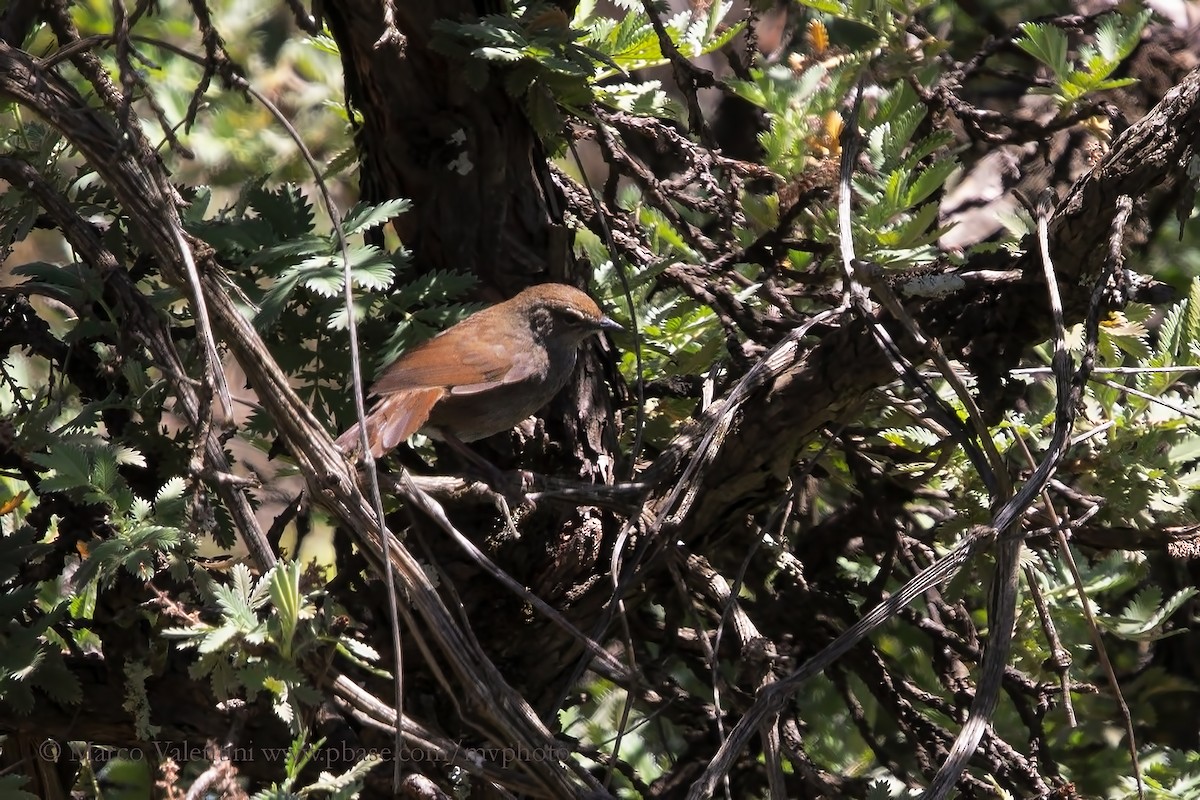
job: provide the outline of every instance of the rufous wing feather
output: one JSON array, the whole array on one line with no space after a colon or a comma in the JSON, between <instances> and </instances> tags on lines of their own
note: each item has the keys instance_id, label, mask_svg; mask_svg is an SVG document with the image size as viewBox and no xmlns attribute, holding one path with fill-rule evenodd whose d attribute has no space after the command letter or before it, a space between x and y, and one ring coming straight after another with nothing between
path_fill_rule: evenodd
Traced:
<instances>
[{"instance_id":1,"label":"rufous wing feather","mask_svg":"<svg viewBox=\"0 0 1200 800\"><path fill-rule=\"evenodd\" d=\"M443 388L410 389L389 394L382 398L366 419L367 434L373 457L378 459L417 432L427 421L433 407L446 393ZM360 439L359 428L356 424L337 438L336 444L350 456L357 456L360 451Z\"/></svg>"},{"instance_id":2,"label":"rufous wing feather","mask_svg":"<svg viewBox=\"0 0 1200 800\"><path fill-rule=\"evenodd\" d=\"M508 382L508 374L513 368L512 347L493 338L473 335L476 331L472 328L455 328L446 334L434 338L406 353L385 371L371 388L371 394L383 396L420 387L495 386Z\"/></svg>"}]
</instances>

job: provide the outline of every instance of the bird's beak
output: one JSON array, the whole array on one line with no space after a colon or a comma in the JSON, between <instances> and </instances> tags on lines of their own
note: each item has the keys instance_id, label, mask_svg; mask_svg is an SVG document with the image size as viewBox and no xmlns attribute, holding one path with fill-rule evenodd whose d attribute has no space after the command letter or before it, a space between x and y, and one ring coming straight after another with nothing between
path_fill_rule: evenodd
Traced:
<instances>
[{"instance_id":1,"label":"bird's beak","mask_svg":"<svg viewBox=\"0 0 1200 800\"><path fill-rule=\"evenodd\" d=\"M602 316L599 323L599 327L603 330L616 331L621 331L625 330L623 326L607 316Z\"/></svg>"}]
</instances>

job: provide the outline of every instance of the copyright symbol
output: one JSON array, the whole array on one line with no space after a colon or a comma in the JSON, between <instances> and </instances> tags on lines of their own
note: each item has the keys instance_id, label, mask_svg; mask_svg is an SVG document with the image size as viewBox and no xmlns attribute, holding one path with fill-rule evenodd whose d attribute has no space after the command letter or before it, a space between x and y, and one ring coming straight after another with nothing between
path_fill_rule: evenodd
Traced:
<instances>
[{"instance_id":1,"label":"copyright symbol","mask_svg":"<svg viewBox=\"0 0 1200 800\"><path fill-rule=\"evenodd\" d=\"M61 752L61 746L56 740L48 739L39 744L38 753L41 758L46 761L55 762L59 759Z\"/></svg>"}]
</instances>

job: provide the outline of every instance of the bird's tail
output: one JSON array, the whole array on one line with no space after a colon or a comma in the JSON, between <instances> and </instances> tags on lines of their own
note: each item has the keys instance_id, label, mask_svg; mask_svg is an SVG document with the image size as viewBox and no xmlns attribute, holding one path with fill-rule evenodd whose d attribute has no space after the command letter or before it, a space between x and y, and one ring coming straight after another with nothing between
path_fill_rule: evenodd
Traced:
<instances>
[{"instance_id":1,"label":"bird's tail","mask_svg":"<svg viewBox=\"0 0 1200 800\"><path fill-rule=\"evenodd\" d=\"M366 432L372 455L377 460L417 432L427 421L434 405L444 396L445 390L441 388L424 388L407 390L386 395L366 417ZM357 459L361 452L361 436L357 423L339 436L335 442L350 458Z\"/></svg>"}]
</instances>

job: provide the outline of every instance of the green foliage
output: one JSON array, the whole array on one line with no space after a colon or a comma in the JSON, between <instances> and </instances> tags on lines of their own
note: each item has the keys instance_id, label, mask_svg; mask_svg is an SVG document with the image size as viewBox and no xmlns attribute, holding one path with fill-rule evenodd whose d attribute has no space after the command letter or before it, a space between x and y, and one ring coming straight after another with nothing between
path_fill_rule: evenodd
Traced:
<instances>
[{"instance_id":1,"label":"green foliage","mask_svg":"<svg viewBox=\"0 0 1200 800\"><path fill-rule=\"evenodd\" d=\"M1119 617L1105 619L1105 627L1118 637L1133 641L1151 641L1185 632L1181 630L1166 631L1168 620L1181 609L1188 600L1197 594L1198 590L1189 588L1175 593L1164 602L1161 587L1150 586L1138 593Z\"/></svg>"},{"instance_id":2,"label":"green foliage","mask_svg":"<svg viewBox=\"0 0 1200 800\"><path fill-rule=\"evenodd\" d=\"M1097 374L1085 390L1085 409L1076 428L1075 444L1068 456L1070 481L1077 491L1102 499L1090 524L1101 528L1155 531L1177 526L1188 528L1198 522L1195 469L1200 447L1194 420L1200 417L1191 387L1181 381L1186 371L1149 371L1192 363L1200 330L1190 312L1200 295L1200 281L1193 281L1188 297L1167 310L1154 336L1145 328L1151 309L1131 304L1102 325ZM1155 584L1146 585L1149 567L1145 555L1113 553L1099 559L1073 547L1085 593L1118 671L1135 669L1139 651L1122 647L1120 642L1149 643L1186 632L1180 625L1198 592L1190 587L1168 594ZM982 496L972 469L957 444L892 406L884 413L889 425L879 436L911 455L897 459L897 474L918 476L928 491L950 492L957 519L942 524L946 532L986 518L983 507L968 498ZM1063 749L1057 759L1068 767L1083 793L1099 792L1121 785L1119 796L1133 796L1132 782L1126 786L1127 763L1097 764L1090 751L1118 712L1112 698L1104 695L1075 698L1080 727L1069 729L1057 715L1046 719L1047 734ZM1059 635L1073 655L1072 679L1081 679L1090 662L1090 635L1071 576L1054 552L1028 558ZM1036 402L992 433L1000 453L1012 452L1013 436L1046 444L1054 421L1053 393L1030 393ZM1023 596L1014 643L1015 668L1054 681L1046 663L1046 642L1030 597ZM1161 675L1122 683L1128 705L1147 714L1159 706L1158 694L1196 691L1194 683ZM1151 757L1151 785L1188 787L1195 782L1192 754L1158 751L1162 758ZM945 592L950 597L970 596L979 573L967 572ZM1102 372L1117 367L1132 373L1125 377ZM913 663L904 664L906 675L921 674ZM1125 392L1124 385L1139 389L1145 397ZM834 470L839 464L831 458L822 464ZM920 642L910 641L911 652L920 652ZM995 724L1004 730L1003 711ZM930 691L940 691L936 684L922 685ZM1153 726L1153 719L1140 719L1138 723Z\"/></svg>"},{"instance_id":3,"label":"green foliage","mask_svg":"<svg viewBox=\"0 0 1200 800\"><path fill-rule=\"evenodd\" d=\"M800 173L807 166L817 146L826 114L832 111L837 101L836 94L841 82L824 65L816 63L799 72L781 65L751 71L752 81L732 80L729 87L743 99L764 110L768 114L769 128L758 137L764 152L764 163L780 176L789 177Z\"/></svg>"},{"instance_id":4,"label":"green foliage","mask_svg":"<svg viewBox=\"0 0 1200 800\"><path fill-rule=\"evenodd\" d=\"M319 752L324 740L308 745L301 736L294 740L285 758L285 780L253 795L253 800L296 800L312 796L337 800L354 800L362 791L366 775L382 762L377 756L369 755L342 774L337 776L322 771L316 781L302 788L298 787L301 772Z\"/></svg>"},{"instance_id":5,"label":"green foliage","mask_svg":"<svg viewBox=\"0 0 1200 800\"><path fill-rule=\"evenodd\" d=\"M274 99L303 136L306 146L319 160L350 147L350 132L341 98L343 89L340 56L327 37L297 35L288 9L237 0L209 3L209 14L230 56L255 87ZM269 163L277 180L305 180L309 172L296 144L261 104L246 102L245 96L214 81L204 98L204 110L198 123L180 134L194 158L173 160L176 181L235 186ZM169 48L142 41L137 47L139 75L153 88L155 101L162 109L166 120L174 122L184 119L201 75L200 66ZM138 19L137 33L151 40L165 41L199 55L204 52L195 37L195 22L182 3L162 2L162 13L144 14ZM113 5L102 0L81 0L70 5L73 18L84 35L114 30ZM139 106L143 126L156 145L166 136L159 119ZM30 52L47 52L52 48L49 32L43 28L29 45ZM94 51L113 75L118 71L112 48L98 48Z\"/></svg>"},{"instance_id":6,"label":"green foliage","mask_svg":"<svg viewBox=\"0 0 1200 800\"><path fill-rule=\"evenodd\" d=\"M1015 42L1017 46L1051 69L1055 84L1049 88L1034 88L1032 92L1053 95L1062 113L1068 113L1089 94L1131 85L1134 79L1111 79L1111 75L1130 54L1140 41L1141 34L1152 13L1148 9L1130 18L1117 14L1105 15L1095 31L1095 44L1082 46L1075 61L1070 60L1068 38L1063 30L1050 24L1030 22L1023 23L1020 27L1024 35Z\"/></svg>"},{"instance_id":7,"label":"green foliage","mask_svg":"<svg viewBox=\"0 0 1200 800\"><path fill-rule=\"evenodd\" d=\"M938 207L937 197L959 163L947 150L954 137L948 130L937 131L924 135L918 133L927 114L909 85L900 84L881 101L875 114L867 123L867 154L874 169L855 182L855 188L864 201L865 210L855 218L856 250L861 256L886 265L907 266L933 261L939 255L932 246L949 228L937 225Z\"/></svg>"},{"instance_id":8,"label":"green foliage","mask_svg":"<svg viewBox=\"0 0 1200 800\"><path fill-rule=\"evenodd\" d=\"M352 652L360 659L375 661L378 655L366 644L343 632L334 632L330 626L334 615L324 602L326 595L322 588L307 585L298 562L282 562L254 582L245 564L234 565L228 584L206 581L202 572L195 573L207 599L219 620L166 629L163 635L180 640L180 647L197 649L199 656L192 669L194 676L207 676L219 698L245 697L252 701L262 690L270 694L276 715L289 724L297 737L305 732L301 704L319 703L320 693L309 685L299 664L309 655L332 647Z\"/></svg>"},{"instance_id":9,"label":"green foliage","mask_svg":"<svg viewBox=\"0 0 1200 800\"><path fill-rule=\"evenodd\" d=\"M662 52L658 35L639 2L617 2L627 12L621 20L599 15L596 0L585 0L576 6L572 27L585 31L585 41L589 42L598 54L599 68L593 77L597 85L618 74L626 75L631 72L665 64L667 60ZM742 30L742 24L722 25L731 8L729 2L714 2L705 7L702 14L685 11L663 19L663 25L671 42L683 57L691 59L721 49Z\"/></svg>"},{"instance_id":10,"label":"green foliage","mask_svg":"<svg viewBox=\"0 0 1200 800\"><path fill-rule=\"evenodd\" d=\"M920 0L901 0L897 2L877 2L877 0L798 0L799 4L823 14L861 26L885 41L903 32L903 24L905 20L931 4Z\"/></svg>"},{"instance_id":11,"label":"green foliage","mask_svg":"<svg viewBox=\"0 0 1200 800\"><path fill-rule=\"evenodd\" d=\"M492 14L472 23L437 21L434 29L442 35L435 43L440 50L463 61L472 84L480 88L498 74L508 94L522 102L527 116L541 138L557 147L564 144L565 113L585 117L593 102L640 115L681 117L677 104L670 101L657 80L615 84L605 83L609 78L666 63L657 33L638 3L625 3L626 15L620 20L598 14L594 0L579 3L571 20L556 5L538 0L512 2L509 15ZM681 12L663 22L669 39L684 57L695 57L724 47L740 30L742 25L724 26L720 24L732 5L720 0L711 4L703 15Z\"/></svg>"},{"instance_id":12,"label":"green foliage","mask_svg":"<svg viewBox=\"0 0 1200 800\"><path fill-rule=\"evenodd\" d=\"M118 567L146 581L159 569L158 557L173 551L184 540L180 527L185 521L186 512L185 483L181 478L174 478L161 488L153 501L135 496L117 470L121 464L145 465L139 454L98 442L91 449L77 444L52 448L45 453L32 454L31 459L48 470L39 487L42 492L63 492L80 496L83 502L101 504L112 510L113 535L95 545L75 576L76 585L85 586L95 576L111 578Z\"/></svg>"},{"instance_id":13,"label":"green foliage","mask_svg":"<svg viewBox=\"0 0 1200 800\"><path fill-rule=\"evenodd\" d=\"M600 265L596 277L603 302L611 317L631 332L636 321L642 353L642 379L650 380L703 373L720 359L724 344L721 328L712 308L675 293L654 293L659 270L652 269L629 277L637 320L631 320L624 296L614 291L618 285L606 250L597 238L581 232L577 236L577 247L594 264ZM652 443L664 443L669 440L680 421L689 417L696 406L692 400L664 397L650 399L644 406L646 439ZM637 360L631 340L625 332L615 336L621 351L621 370L630 379L637 380ZM664 235L657 244L668 251L671 247L670 226L660 217L655 219Z\"/></svg>"},{"instance_id":14,"label":"green foliage","mask_svg":"<svg viewBox=\"0 0 1200 800\"><path fill-rule=\"evenodd\" d=\"M1120 367L1131 370L1133 394L1123 391L1121 382L1104 383L1101 375L1090 385L1087 399L1099 433L1078 445L1077 455L1091 466L1090 475L1083 476L1080 485L1084 490L1101 492L1107 501L1101 513L1103 521L1116 525L1143 526L1187 525L1197 520L1200 506L1193 493L1200 484L1200 474L1196 470L1196 457L1200 450L1200 435L1180 412L1191 414L1194 403L1190 389L1179 381L1187 372L1177 368L1191 366L1200 348L1200 320L1192 312L1200 301L1200 281L1193 281L1188 296L1165 313L1152 346L1142 322L1151 313L1149 307L1132 305L1101 328L1101 367Z\"/></svg>"},{"instance_id":15,"label":"green foliage","mask_svg":"<svg viewBox=\"0 0 1200 800\"><path fill-rule=\"evenodd\" d=\"M60 703L69 706L78 703L81 697L79 681L64 665L61 644L51 630L68 615L68 603L62 599L42 600L43 587L17 584L18 565L39 561L51 548L35 541L29 528L0 536L0 665L0 697L19 713L28 714L34 710L32 689L43 691Z\"/></svg>"},{"instance_id":16,"label":"green foliage","mask_svg":"<svg viewBox=\"0 0 1200 800\"><path fill-rule=\"evenodd\" d=\"M1149 797L1173 800L1182 800L1200 795L1200 754L1192 752L1186 753L1179 753L1163 749L1159 749L1142 756L1142 760ZM1139 796L1137 787L1131 779L1126 778L1122 783L1119 791L1112 796L1121 800L1130 800Z\"/></svg>"}]
</instances>

